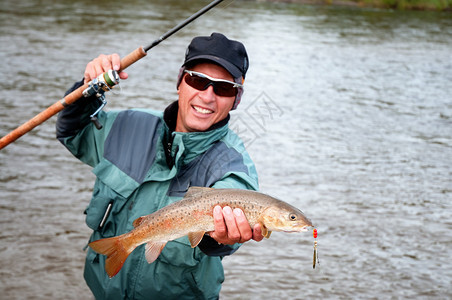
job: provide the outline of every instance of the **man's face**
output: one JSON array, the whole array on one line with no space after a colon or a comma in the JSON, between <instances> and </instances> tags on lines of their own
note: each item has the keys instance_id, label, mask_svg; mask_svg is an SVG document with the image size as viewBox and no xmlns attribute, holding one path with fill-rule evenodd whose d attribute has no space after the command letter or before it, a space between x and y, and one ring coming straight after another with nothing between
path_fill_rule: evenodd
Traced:
<instances>
[{"instance_id":1,"label":"man's face","mask_svg":"<svg viewBox=\"0 0 452 300\"><path fill-rule=\"evenodd\" d=\"M188 85L183 78L178 88L179 100L179 108L176 127L176 131L181 132L185 132L204 131L210 128L214 124L226 118L233 105L235 98L234 96L231 97L219 96L214 93L213 86L209 86L206 90L202 91L196 89ZM218 65L209 63L200 63L189 69L212 77L218 79L233 81L232 75L225 69ZM189 76L187 73L183 76Z\"/></svg>"}]
</instances>

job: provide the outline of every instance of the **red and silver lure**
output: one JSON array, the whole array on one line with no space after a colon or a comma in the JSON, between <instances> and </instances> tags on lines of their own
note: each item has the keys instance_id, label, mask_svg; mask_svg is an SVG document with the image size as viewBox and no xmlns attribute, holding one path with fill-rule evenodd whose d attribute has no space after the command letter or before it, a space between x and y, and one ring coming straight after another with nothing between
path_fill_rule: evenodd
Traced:
<instances>
[{"instance_id":1,"label":"red and silver lure","mask_svg":"<svg viewBox=\"0 0 452 300\"><path fill-rule=\"evenodd\" d=\"M315 269L316 265L316 264L320 264L318 256L317 245L317 229L313 229L313 236L315 240L314 241L314 246L313 263L313 269Z\"/></svg>"}]
</instances>

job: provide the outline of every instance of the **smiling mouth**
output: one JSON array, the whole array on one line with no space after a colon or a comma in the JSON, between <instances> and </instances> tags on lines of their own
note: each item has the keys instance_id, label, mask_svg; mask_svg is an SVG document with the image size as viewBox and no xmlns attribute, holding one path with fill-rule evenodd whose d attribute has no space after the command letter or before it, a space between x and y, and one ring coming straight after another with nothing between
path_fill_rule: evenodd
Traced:
<instances>
[{"instance_id":1,"label":"smiling mouth","mask_svg":"<svg viewBox=\"0 0 452 300\"><path fill-rule=\"evenodd\" d=\"M192 107L198 112L202 114L209 114L213 113L213 111L208 109L203 108L193 105Z\"/></svg>"}]
</instances>

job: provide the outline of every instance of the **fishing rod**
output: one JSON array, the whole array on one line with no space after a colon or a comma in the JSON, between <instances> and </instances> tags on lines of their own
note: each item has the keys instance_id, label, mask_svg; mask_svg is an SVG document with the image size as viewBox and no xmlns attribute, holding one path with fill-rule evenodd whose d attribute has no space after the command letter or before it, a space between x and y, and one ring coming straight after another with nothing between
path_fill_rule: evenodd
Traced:
<instances>
[{"instance_id":1,"label":"fishing rod","mask_svg":"<svg viewBox=\"0 0 452 300\"><path fill-rule=\"evenodd\" d=\"M59 112L69 105L83 97L95 94L102 95L104 91L108 91L119 81L116 72L108 71L91 81L83 85L35 116L0 139L0 149L2 149L47 120L51 117ZM120 60L121 68L118 73L125 69L142 58L146 56L148 51L190 23L223 1L224 0L215 0L210 3L188 18L170 30L165 33L146 47L139 47ZM101 127L94 115L107 103L100 97L102 104L100 108L91 118L97 128Z\"/></svg>"}]
</instances>

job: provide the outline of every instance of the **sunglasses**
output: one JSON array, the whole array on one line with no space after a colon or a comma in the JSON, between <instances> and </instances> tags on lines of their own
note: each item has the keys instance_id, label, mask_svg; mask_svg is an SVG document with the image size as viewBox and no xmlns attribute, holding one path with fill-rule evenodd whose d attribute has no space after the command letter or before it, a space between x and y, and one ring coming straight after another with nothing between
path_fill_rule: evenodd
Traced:
<instances>
[{"instance_id":1,"label":"sunglasses","mask_svg":"<svg viewBox=\"0 0 452 300\"><path fill-rule=\"evenodd\" d=\"M220 96L229 97L235 97L238 92L238 88L243 86L243 85L230 81L226 80L218 79L213 78L209 76L199 72L187 70L183 71L188 75L184 77L185 81L189 86L198 90L203 91L207 89L211 84L213 87L213 89L216 95Z\"/></svg>"}]
</instances>

